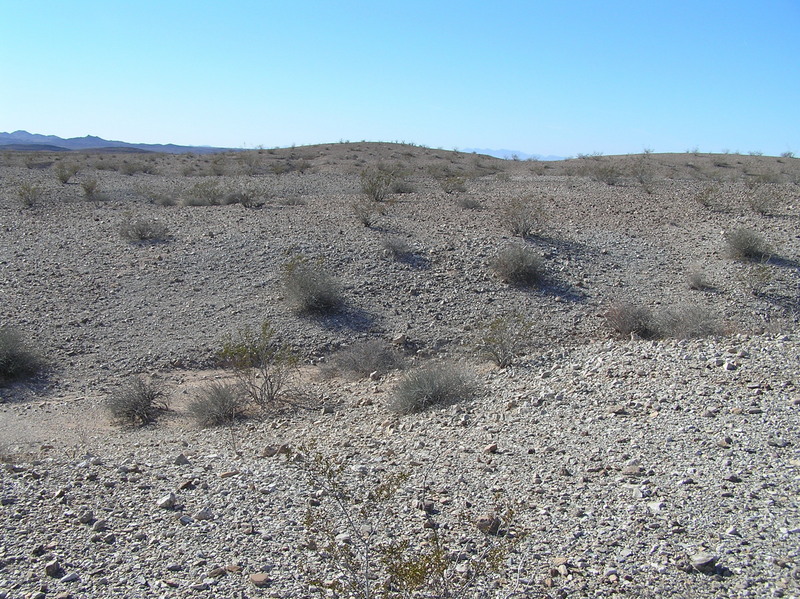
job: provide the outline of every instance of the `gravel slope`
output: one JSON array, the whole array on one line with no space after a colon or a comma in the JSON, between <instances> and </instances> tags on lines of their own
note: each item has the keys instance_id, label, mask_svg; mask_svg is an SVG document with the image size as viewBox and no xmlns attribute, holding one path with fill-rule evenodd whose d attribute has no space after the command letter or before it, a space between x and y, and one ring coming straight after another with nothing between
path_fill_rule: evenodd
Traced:
<instances>
[{"instance_id":1,"label":"gravel slope","mask_svg":"<svg viewBox=\"0 0 800 599\"><path fill-rule=\"evenodd\" d=\"M425 556L443 540L452 591L498 552L499 572L477 574L460 596L792 597L800 595L798 405L800 285L796 160L764 157L669 155L585 158L550 164L515 162L408 146L362 143L267 151L236 157L69 155L82 169L66 186L57 181L48 158L6 153L0 172L0 289L3 320L27 334L52 364L46 376L0 389L0 447L3 451L0 562L0 596L348 596L339 547L354 547L368 525L376 547L408 541L405 555ZM291 385L305 406L223 429L198 430L185 411L198 386L227 375L210 369L223 335L266 319L303 355L304 367ZM473 374L481 392L470 401L400 418L385 407L401 372L357 380L319 373L334 351L365 338L395 339L404 334L411 367L431 360L456 361ZM654 309L699 306L715 316L729 334L714 338L658 341L614 339L602 315L619 298ZM489 266L499 248L516 242L501 218L508 201L531 195L545 214L529 244L542 257L546 272L543 285L529 291L499 282ZM281 284L283 264L297 253L319 260L341 282L346 302L342 311L322 318L293 312ZM132 374L142 373L165 385L174 408L153 426L131 430L112 426L101 406L105 397ZM534 324L528 347L510 368L497 370L475 350L488 321L517 312ZM414 193L392 195L370 228L354 215L363 168L400 162ZM733 261L727 256L723 234L740 226L757 230L775 250L764 264ZM196 196L197 184L253 194L257 207L164 205L163 198ZM129 243L118 234L121 224L136 216L165 223L170 237L159 243ZM388 500L356 505L356 498L401 474L405 478ZM490 513L501 517L500 535L483 534L475 523ZM686 277L700 265L710 286L704 291L689 290ZM40 189L34 207L20 207L19 190L26 184ZM406 243L411 252L398 261L385 251L386 239ZM319 473L320 463L342 467L334 488ZM81 185L94 177L103 200L86 201ZM148 165L156 174L118 172L125 165ZM371 590L381 591L388 574L378 567L373 580ZM351 495L347 517L337 507L337 492ZM610 167L628 175L607 185ZM481 209L463 209L464 199L480 203ZM429 583L418 596L437 594Z\"/></svg>"}]
</instances>

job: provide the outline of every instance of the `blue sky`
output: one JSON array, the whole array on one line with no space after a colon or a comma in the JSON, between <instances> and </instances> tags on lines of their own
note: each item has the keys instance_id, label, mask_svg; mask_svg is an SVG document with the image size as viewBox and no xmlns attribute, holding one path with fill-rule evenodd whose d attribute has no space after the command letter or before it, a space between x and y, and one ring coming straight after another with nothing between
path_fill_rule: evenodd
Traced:
<instances>
[{"instance_id":1,"label":"blue sky","mask_svg":"<svg viewBox=\"0 0 800 599\"><path fill-rule=\"evenodd\" d=\"M269 147L352 140L404 141L444 148L503 148L538 154L635 153L646 147L658 152L707 151L759 151L773 155L800 149L800 0L706 1L480 1L232 0L90 1L0 0L0 131L24 130L67 137L90 135L133 142L240 147Z\"/></svg>"}]
</instances>

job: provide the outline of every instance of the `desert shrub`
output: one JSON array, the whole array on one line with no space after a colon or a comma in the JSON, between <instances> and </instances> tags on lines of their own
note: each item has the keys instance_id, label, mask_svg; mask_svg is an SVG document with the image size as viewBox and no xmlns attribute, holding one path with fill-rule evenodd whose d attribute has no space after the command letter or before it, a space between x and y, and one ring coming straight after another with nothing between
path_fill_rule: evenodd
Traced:
<instances>
[{"instance_id":1,"label":"desert shrub","mask_svg":"<svg viewBox=\"0 0 800 599\"><path fill-rule=\"evenodd\" d=\"M385 214L385 210L384 206L372 201L360 200L352 203L351 208L358 221L365 227L372 227L376 221L376 216Z\"/></svg>"},{"instance_id":2,"label":"desert shrub","mask_svg":"<svg viewBox=\"0 0 800 599\"><path fill-rule=\"evenodd\" d=\"M230 335L225 338L217 357L222 366L234 369L240 388L262 411L274 405L283 391L292 373L297 367L298 359L290 346L280 341L274 328L265 320L258 331L243 328L235 335Z\"/></svg>"},{"instance_id":3,"label":"desert shrub","mask_svg":"<svg viewBox=\"0 0 800 599\"><path fill-rule=\"evenodd\" d=\"M416 192L416 188L411 182L404 180L394 180L391 185L391 193L396 194L410 194Z\"/></svg>"},{"instance_id":4,"label":"desert shrub","mask_svg":"<svg viewBox=\"0 0 800 599\"><path fill-rule=\"evenodd\" d=\"M611 164L598 163L589 168L590 176L593 180L604 183L610 186L615 186L623 179L623 173L619 167Z\"/></svg>"},{"instance_id":5,"label":"desert shrub","mask_svg":"<svg viewBox=\"0 0 800 599\"><path fill-rule=\"evenodd\" d=\"M402 368L404 364L403 357L397 349L389 345L385 340L372 339L356 343L336 353L331 362L330 371L343 372L356 376L365 377L375 373L383 375L392 370Z\"/></svg>"},{"instance_id":6,"label":"desert shrub","mask_svg":"<svg viewBox=\"0 0 800 599\"><path fill-rule=\"evenodd\" d=\"M708 280L706 273L701 265L695 265L689 270L687 277L687 284L689 289L699 291L710 289L712 286Z\"/></svg>"},{"instance_id":7,"label":"desert shrub","mask_svg":"<svg viewBox=\"0 0 800 599\"><path fill-rule=\"evenodd\" d=\"M756 260L766 258L769 254L769 250L762 236L758 233L752 230L742 227L727 232L724 237L726 243L729 256L734 259L741 260Z\"/></svg>"},{"instance_id":8,"label":"desert shrub","mask_svg":"<svg viewBox=\"0 0 800 599\"><path fill-rule=\"evenodd\" d=\"M469 210L483 210L483 203L479 200L475 198L468 196L463 196L458 199L457 203L462 209Z\"/></svg>"},{"instance_id":9,"label":"desert shrub","mask_svg":"<svg viewBox=\"0 0 800 599\"><path fill-rule=\"evenodd\" d=\"M251 191L240 191L226 194L222 202L227 205L239 204L246 208L251 208L255 206L257 202L256 195Z\"/></svg>"},{"instance_id":10,"label":"desert shrub","mask_svg":"<svg viewBox=\"0 0 800 599\"><path fill-rule=\"evenodd\" d=\"M246 404L243 392L238 384L232 384L210 383L198 389L195 397L190 403L187 408L189 415L202 427L210 427L231 424L245 415Z\"/></svg>"},{"instance_id":11,"label":"desert shrub","mask_svg":"<svg viewBox=\"0 0 800 599\"><path fill-rule=\"evenodd\" d=\"M388 408L394 412L404 414L418 412L434 405L451 403L472 398L476 392L476 383L460 369L454 366L445 364L438 364L425 367L409 372L398 384L394 390L388 402Z\"/></svg>"},{"instance_id":12,"label":"desert shrub","mask_svg":"<svg viewBox=\"0 0 800 599\"><path fill-rule=\"evenodd\" d=\"M382 249L384 256L397 260L399 260L411 254L413 250L406 240L395 236L391 237L387 237L382 240Z\"/></svg>"},{"instance_id":13,"label":"desert shrub","mask_svg":"<svg viewBox=\"0 0 800 599\"><path fill-rule=\"evenodd\" d=\"M168 229L164 224L156 220L142 217L131 217L126 218L120 226L120 234L122 238L130 242L155 241L165 241L168 235Z\"/></svg>"},{"instance_id":14,"label":"desert shrub","mask_svg":"<svg viewBox=\"0 0 800 599\"><path fill-rule=\"evenodd\" d=\"M641 186L644 191L648 194L652 194L654 190L655 174L645 154L635 162L632 168L632 175Z\"/></svg>"},{"instance_id":15,"label":"desert shrub","mask_svg":"<svg viewBox=\"0 0 800 599\"><path fill-rule=\"evenodd\" d=\"M284 265L283 282L286 293L298 312L323 314L332 312L338 309L343 302L342 292L339 283L324 270L319 262L314 262L303 256L297 256Z\"/></svg>"},{"instance_id":16,"label":"desert shrub","mask_svg":"<svg viewBox=\"0 0 800 599\"><path fill-rule=\"evenodd\" d=\"M78 173L79 169L77 165L71 164L67 164L63 162L58 162L55 167L55 171L56 177L61 184L67 184L74 175Z\"/></svg>"},{"instance_id":17,"label":"desert shrub","mask_svg":"<svg viewBox=\"0 0 800 599\"><path fill-rule=\"evenodd\" d=\"M25 208L32 208L40 201L43 196L43 190L39 185L28 183L21 183L17 189L18 200L21 206Z\"/></svg>"},{"instance_id":18,"label":"desert shrub","mask_svg":"<svg viewBox=\"0 0 800 599\"><path fill-rule=\"evenodd\" d=\"M757 190L747 197L747 205L755 212L763 216L769 216L775 213L777 202L775 195L768 190L765 189L761 190Z\"/></svg>"},{"instance_id":19,"label":"desert shrub","mask_svg":"<svg viewBox=\"0 0 800 599\"><path fill-rule=\"evenodd\" d=\"M373 201L379 202L384 200L390 193L394 177L392 173L379 168L362 170L361 177L361 192Z\"/></svg>"},{"instance_id":20,"label":"desert shrub","mask_svg":"<svg viewBox=\"0 0 800 599\"><path fill-rule=\"evenodd\" d=\"M465 177L461 176L449 176L442 178L439 182L442 189L446 194L461 193L465 193L467 190Z\"/></svg>"},{"instance_id":21,"label":"desert shrub","mask_svg":"<svg viewBox=\"0 0 800 599\"><path fill-rule=\"evenodd\" d=\"M184 205L189 206L215 206L221 204L227 193L221 187L217 181L209 180L203 181L197 183L187 190L184 199Z\"/></svg>"},{"instance_id":22,"label":"desert shrub","mask_svg":"<svg viewBox=\"0 0 800 599\"><path fill-rule=\"evenodd\" d=\"M108 396L105 403L105 407L114 420L133 425L143 425L154 422L160 412L168 409L164 391L157 385L149 382L140 377L133 377Z\"/></svg>"},{"instance_id":23,"label":"desert shrub","mask_svg":"<svg viewBox=\"0 0 800 599\"><path fill-rule=\"evenodd\" d=\"M503 223L512 234L525 238L531 236L541 224L542 218L542 208L541 203L530 197L512 199L504 205L501 214L501 218Z\"/></svg>"},{"instance_id":24,"label":"desert shrub","mask_svg":"<svg viewBox=\"0 0 800 599\"><path fill-rule=\"evenodd\" d=\"M81 182L81 186L83 190L86 199L91 200L96 197L97 191L98 182L96 178L90 178Z\"/></svg>"},{"instance_id":25,"label":"desert shrub","mask_svg":"<svg viewBox=\"0 0 800 599\"><path fill-rule=\"evenodd\" d=\"M42 359L36 351L32 349L19 331L11 326L0 326L0 385L16 380L30 377L36 375L44 366Z\"/></svg>"},{"instance_id":26,"label":"desert shrub","mask_svg":"<svg viewBox=\"0 0 800 599\"><path fill-rule=\"evenodd\" d=\"M716 187L712 186L708 186L696 194L694 198L696 202L705 208L710 209L714 207L714 197L717 191Z\"/></svg>"},{"instance_id":27,"label":"desert shrub","mask_svg":"<svg viewBox=\"0 0 800 599\"><path fill-rule=\"evenodd\" d=\"M717 318L706 307L685 305L669 308L658 314L656 321L656 326L659 336L680 339L686 339L712 336L722 334L723 329Z\"/></svg>"},{"instance_id":28,"label":"desert shrub","mask_svg":"<svg viewBox=\"0 0 800 599\"><path fill-rule=\"evenodd\" d=\"M543 278L543 268L541 259L532 248L521 244L510 244L498 252L491 263L492 269L501 280L511 285L521 287L533 286Z\"/></svg>"},{"instance_id":29,"label":"desert shrub","mask_svg":"<svg viewBox=\"0 0 800 599\"><path fill-rule=\"evenodd\" d=\"M651 311L647 307L627 302L613 302L604 315L607 323L613 331L621 337L627 337L636 336L642 338L650 338L658 336L658 329Z\"/></svg>"},{"instance_id":30,"label":"desert shrub","mask_svg":"<svg viewBox=\"0 0 800 599\"><path fill-rule=\"evenodd\" d=\"M503 368L510 366L515 358L521 354L529 343L532 330L532 326L530 322L518 315L495 318L486 326L479 339L478 349L480 353L492 360L498 367Z\"/></svg>"}]
</instances>

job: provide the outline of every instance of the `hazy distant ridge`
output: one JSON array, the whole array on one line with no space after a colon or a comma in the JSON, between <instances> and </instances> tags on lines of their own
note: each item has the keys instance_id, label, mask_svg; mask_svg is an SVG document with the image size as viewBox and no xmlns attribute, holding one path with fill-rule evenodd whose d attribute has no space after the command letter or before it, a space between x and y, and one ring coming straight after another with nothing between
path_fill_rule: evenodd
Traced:
<instances>
[{"instance_id":1,"label":"hazy distant ridge","mask_svg":"<svg viewBox=\"0 0 800 599\"><path fill-rule=\"evenodd\" d=\"M62 138L52 135L33 134L23 130L19 130L12 133L0 132L0 146L23 145L27 147L34 146L40 146L44 149L50 150L53 146L69 150L85 150L103 148L116 148L154 152L173 153L210 153L224 151L226 148L216 148L204 146L183 146L172 144L141 144L118 141L108 140L95 136L88 135L84 137L68 138Z\"/></svg>"}]
</instances>

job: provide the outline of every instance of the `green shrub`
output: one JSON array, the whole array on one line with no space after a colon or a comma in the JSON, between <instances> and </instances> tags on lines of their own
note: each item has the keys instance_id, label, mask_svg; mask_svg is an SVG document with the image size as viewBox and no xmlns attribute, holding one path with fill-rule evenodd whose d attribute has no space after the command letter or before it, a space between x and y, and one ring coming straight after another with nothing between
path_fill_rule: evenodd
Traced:
<instances>
[{"instance_id":1,"label":"green shrub","mask_svg":"<svg viewBox=\"0 0 800 599\"><path fill-rule=\"evenodd\" d=\"M361 200L361 201L352 202L351 207L358 221L365 227L372 227L375 223L376 216L385 214L385 210L384 206L372 201Z\"/></svg>"},{"instance_id":2,"label":"green shrub","mask_svg":"<svg viewBox=\"0 0 800 599\"><path fill-rule=\"evenodd\" d=\"M34 376L44 367L43 361L37 352L32 349L23 337L21 333L11 326L0 326L0 385L17 380Z\"/></svg>"},{"instance_id":3,"label":"green shrub","mask_svg":"<svg viewBox=\"0 0 800 599\"><path fill-rule=\"evenodd\" d=\"M478 348L481 353L492 360L498 367L503 368L510 366L515 358L522 353L530 341L532 326L530 322L518 315L496 318L487 325L479 340Z\"/></svg>"},{"instance_id":4,"label":"green shrub","mask_svg":"<svg viewBox=\"0 0 800 599\"><path fill-rule=\"evenodd\" d=\"M303 256L297 256L284 265L284 286L290 301L299 313L314 313L323 314L335 311L343 304L342 292L339 283L334 279L322 268L321 264L313 262Z\"/></svg>"},{"instance_id":5,"label":"green shrub","mask_svg":"<svg viewBox=\"0 0 800 599\"><path fill-rule=\"evenodd\" d=\"M389 399L388 408L394 412L404 414L421 411L433 405L444 404L472 398L476 392L476 383L457 367L445 364L438 364L425 367L410 372L400 381Z\"/></svg>"},{"instance_id":6,"label":"green shrub","mask_svg":"<svg viewBox=\"0 0 800 599\"><path fill-rule=\"evenodd\" d=\"M58 162L55 167L55 173L58 180L63 184L67 184L74 175L78 173L79 169L77 165L71 164L67 164L63 162Z\"/></svg>"},{"instance_id":7,"label":"green shrub","mask_svg":"<svg viewBox=\"0 0 800 599\"><path fill-rule=\"evenodd\" d=\"M122 385L107 398L105 404L106 409L116 421L133 425L143 425L154 422L160 412L168 409L168 405L165 399L165 395L159 386L149 383L140 377L134 377Z\"/></svg>"},{"instance_id":8,"label":"green shrub","mask_svg":"<svg viewBox=\"0 0 800 599\"><path fill-rule=\"evenodd\" d=\"M208 427L232 424L237 420L244 417L246 406L242 389L238 384L232 384L210 383L200 388L194 399L187 408L190 415L201 427Z\"/></svg>"},{"instance_id":9,"label":"green shrub","mask_svg":"<svg viewBox=\"0 0 800 599\"><path fill-rule=\"evenodd\" d=\"M27 208L32 208L40 201L43 195L43 189L39 185L27 183L21 183L17 190L19 202L22 207Z\"/></svg>"},{"instance_id":10,"label":"green shrub","mask_svg":"<svg viewBox=\"0 0 800 599\"><path fill-rule=\"evenodd\" d=\"M217 181L211 180L207 180L196 183L186 193L183 202L185 206L216 206L221 204L226 196L226 192Z\"/></svg>"},{"instance_id":11,"label":"green shrub","mask_svg":"<svg viewBox=\"0 0 800 599\"><path fill-rule=\"evenodd\" d=\"M491 266L494 271L501 280L513 286L524 287L532 286L538 283L543 277L543 268L541 260L534 250L523 244L511 244L500 250L492 261Z\"/></svg>"},{"instance_id":12,"label":"green shrub","mask_svg":"<svg viewBox=\"0 0 800 599\"><path fill-rule=\"evenodd\" d=\"M147 218L140 217L140 218L129 217L120 224L120 235L130 242L155 241L163 241L167 239L168 231L167 226L158 221Z\"/></svg>"},{"instance_id":13,"label":"green shrub","mask_svg":"<svg viewBox=\"0 0 800 599\"><path fill-rule=\"evenodd\" d=\"M361 189L362 193L372 200L378 202L382 201L390 194L394 177L391 172L379 168L364 170L361 174Z\"/></svg>"},{"instance_id":14,"label":"green shrub","mask_svg":"<svg viewBox=\"0 0 800 599\"><path fill-rule=\"evenodd\" d=\"M292 373L297 367L298 359L289 345L280 341L275 330L268 321L264 321L259 331L255 332L250 329L243 329L235 335L226 337L217 357L223 367L234 369L241 390L263 411L274 405L283 391Z\"/></svg>"},{"instance_id":15,"label":"green shrub","mask_svg":"<svg viewBox=\"0 0 800 599\"><path fill-rule=\"evenodd\" d=\"M83 190L85 198L88 200L94 200L97 194L97 190L98 182L96 178L90 178L81 182L81 186Z\"/></svg>"},{"instance_id":16,"label":"green shrub","mask_svg":"<svg viewBox=\"0 0 800 599\"><path fill-rule=\"evenodd\" d=\"M740 227L725 234L725 240L728 252L731 258L739 260L757 260L765 258L769 256L769 250L762 236L756 232L746 228Z\"/></svg>"},{"instance_id":17,"label":"green shrub","mask_svg":"<svg viewBox=\"0 0 800 599\"><path fill-rule=\"evenodd\" d=\"M542 222L542 208L541 203L530 197L518 198L509 201L503 208L501 216L503 222L512 234L525 238L533 235Z\"/></svg>"},{"instance_id":18,"label":"green shrub","mask_svg":"<svg viewBox=\"0 0 800 599\"><path fill-rule=\"evenodd\" d=\"M375 373L382 376L392 370L401 368L405 365L403 358L399 351L383 340L373 339L358 342L336 353L331 361L331 365L327 371L342 372L361 377L365 377Z\"/></svg>"}]
</instances>

